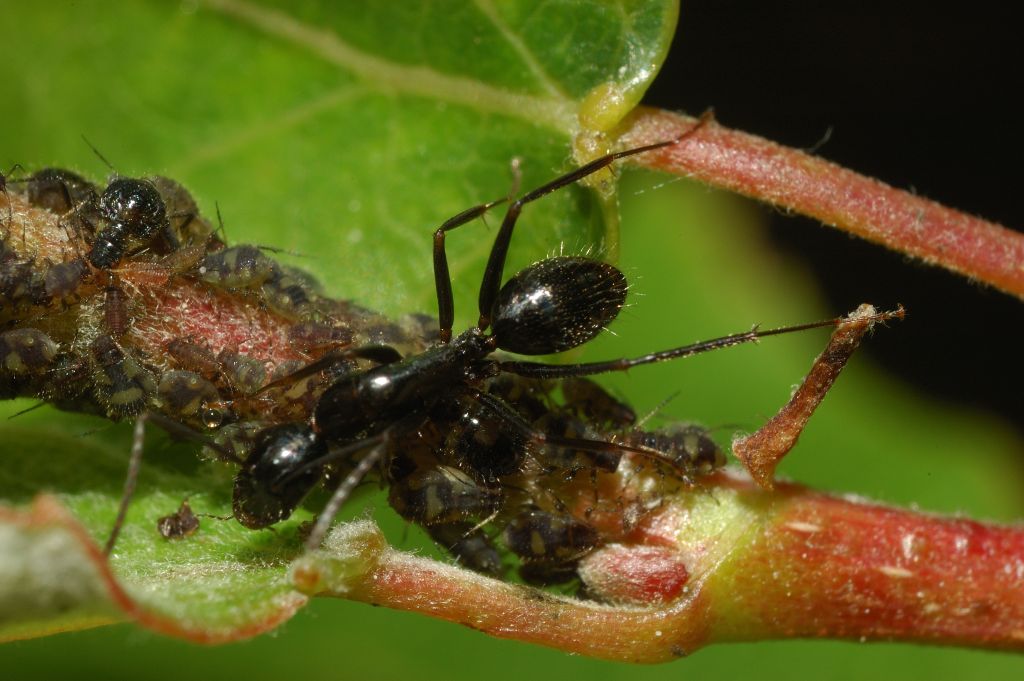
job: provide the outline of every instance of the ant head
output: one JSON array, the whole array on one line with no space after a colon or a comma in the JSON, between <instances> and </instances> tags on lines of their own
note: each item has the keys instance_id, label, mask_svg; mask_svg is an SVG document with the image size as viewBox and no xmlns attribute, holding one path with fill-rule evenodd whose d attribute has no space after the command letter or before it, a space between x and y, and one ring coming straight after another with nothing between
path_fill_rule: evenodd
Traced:
<instances>
[{"instance_id":1,"label":"ant head","mask_svg":"<svg viewBox=\"0 0 1024 681\"><path fill-rule=\"evenodd\" d=\"M289 517L302 500L320 480L322 467L307 465L323 457L327 447L308 427L295 424L268 427L258 434L251 453L235 479L233 498L233 514L240 524L250 529L262 529Z\"/></svg>"},{"instance_id":2,"label":"ant head","mask_svg":"<svg viewBox=\"0 0 1024 681\"><path fill-rule=\"evenodd\" d=\"M127 178L117 178L108 185L100 198L100 212L110 222L122 224L128 227L136 237L145 239L154 235L166 223L166 206L158 190L149 181Z\"/></svg>"},{"instance_id":3,"label":"ant head","mask_svg":"<svg viewBox=\"0 0 1024 681\"><path fill-rule=\"evenodd\" d=\"M624 275L612 265L582 257L560 256L540 261L522 270L504 285L497 296L492 312L493 335L500 349L526 355L540 355L560 352L580 346L593 338L616 317L624 304L628 286Z\"/></svg>"}]
</instances>

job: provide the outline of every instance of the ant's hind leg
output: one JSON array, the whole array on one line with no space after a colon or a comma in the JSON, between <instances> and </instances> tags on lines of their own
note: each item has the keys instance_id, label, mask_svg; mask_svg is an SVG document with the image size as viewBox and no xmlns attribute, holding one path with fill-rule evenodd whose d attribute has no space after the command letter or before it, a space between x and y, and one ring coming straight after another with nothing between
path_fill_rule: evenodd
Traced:
<instances>
[{"instance_id":1,"label":"ant's hind leg","mask_svg":"<svg viewBox=\"0 0 1024 681\"><path fill-rule=\"evenodd\" d=\"M454 304L450 273L446 254L445 241L447 232L483 216L486 212L497 205L512 200L513 196L518 192L521 178L518 158L512 160L513 184L508 194L498 199L471 207L446 220L434 233L433 254L435 285L439 310L440 339L442 343L448 343L451 338L454 319Z\"/></svg>"},{"instance_id":2,"label":"ant's hind leg","mask_svg":"<svg viewBox=\"0 0 1024 681\"><path fill-rule=\"evenodd\" d=\"M574 183L607 167L617 160L679 143L705 125L710 119L710 115L704 114L692 128L681 135L673 139L608 154L598 158L529 192L510 204L492 248L481 284L479 295L479 306L480 318L478 324L479 330L485 330L491 323L490 315L492 307L500 289L506 260L512 233L519 215L525 205L557 190Z\"/></svg>"}]
</instances>

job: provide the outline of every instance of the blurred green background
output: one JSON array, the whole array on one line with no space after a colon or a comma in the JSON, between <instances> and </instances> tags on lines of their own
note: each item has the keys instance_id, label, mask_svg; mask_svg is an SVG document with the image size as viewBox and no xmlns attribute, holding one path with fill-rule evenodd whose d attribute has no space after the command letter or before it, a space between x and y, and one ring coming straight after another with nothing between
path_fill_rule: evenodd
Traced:
<instances>
[{"instance_id":1,"label":"blurred green background","mask_svg":"<svg viewBox=\"0 0 1024 681\"><path fill-rule=\"evenodd\" d=\"M167 172L194 190L209 215L216 200L226 216L229 237L318 255L299 261L322 277L328 290L394 313L430 308L429 228L466 205L504 192L510 156L524 156L528 187L566 166L565 138L512 116L486 115L373 91L310 56L187 5L148 3L115 9L96 2L45 8L4 4L0 40L7 47L8 79L0 115L0 163L67 165L99 178L107 171L78 139L84 133L124 173ZM188 676L236 676L252 679L422 678L487 679L582 675L590 679L756 676L760 678L1022 678L1024 660L1014 655L899 645L822 642L775 642L711 647L682 662L647 668L592 661L518 643L495 640L454 625L344 601L316 601L273 634L240 644L209 649L153 636L129 624L0 646L0 665L7 679L113 677L179 680ZM766 212L741 200L675 179L631 171L623 180L622 267L633 283L632 303L608 334L586 348L590 358L636 354L748 328L753 322L773 326L828 317L841 312L823 301L813 279L797 261L773 248L764 229ZM980 410L934 401L858 356L843 376L780 472L813 486L931 510L1010 521L1024 512L1021 439L1009 426ZM724 444L736 429L754 429L781 404L825 343L825 332L787 337L610 378L607 383L644 413L679 391L662 414L713 426ZM588 221L571 217L591 210L587 193L574 189L528 209L514 248L519 264L566 243L570 250L587 241ZM485 240L459 234L452 238L461 324L471 319ZM443 3L413 22L421 44ZM392 540L406 547L418 542L391 519ZM876 332L893 343L913 320ZM315 12L316 2L295 11ZM420 43L413 54L430 54Z\"/></svg>"}]
</instances>

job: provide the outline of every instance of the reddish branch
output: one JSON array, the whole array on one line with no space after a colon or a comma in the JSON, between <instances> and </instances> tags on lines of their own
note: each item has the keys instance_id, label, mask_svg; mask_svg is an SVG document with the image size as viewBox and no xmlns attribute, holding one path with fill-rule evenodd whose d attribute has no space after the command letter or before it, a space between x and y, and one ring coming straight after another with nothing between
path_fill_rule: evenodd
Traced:
<instances>
[{"instance_id":1,"label":"reddish branch","mask_svg":"<svg viewBox=\"0 0 1024 681\"><path fill-rule=\"evenodd\" d=\"M818 157L710 122L683 143L641 156L640 164L674 174L688 176L712 186L723 188L799 213L885 246L983 282L1024 299L1024 234L943 206L843 168ZM632 147L680 136L696 123L698 119L654 109L640 108L623 125L622 145Z\"/></svg>"}]
</instances>

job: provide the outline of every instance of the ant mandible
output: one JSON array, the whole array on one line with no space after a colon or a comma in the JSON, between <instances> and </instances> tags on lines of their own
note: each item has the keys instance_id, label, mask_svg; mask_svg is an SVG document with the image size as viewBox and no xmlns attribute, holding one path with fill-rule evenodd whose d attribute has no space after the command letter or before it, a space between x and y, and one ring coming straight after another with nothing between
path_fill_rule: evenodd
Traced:
<instances>
[{"instance_id":1,"label":"ant mandible","mask_svg":"<svg viewBox=\"0 0 1024 681\"><path fill-rule=\"evenodd\" d=\"M263 388L315 374L342 360L365 359L377 366L338 377L322 394L309 422L271 426L263 430L235 479L233 505L235 519L248 528L262 529L288 517L322 477L326 465L364 453L336 489L307 538L307 549L317 549L339 508L366 475L383 462L390 443L426 421L434 407L446 400L467 397L521 435L539 444L595 452L623 450L664 460L663 453L630 443L557 437L534 430L509 405L480 387L486 380L505 373L531 378L570 378L617 371L740 344L777 334L836 324L835 320L762 331L758 329L641 356L600 362L557 365L490 358L498 350L527 355L545 355L577 348L593 338L618 315L626 300L627 278L613 265L580 256L555 256L526 267L501 286L504 266L514 228L523 206L605 168L617 160L683 142L705 123L707 116L679 138L604 155L511 201L491 250L479 292L479 320L476 326L453 338L454 303L445 247L446 233L483 215L507 197L472 207L447 220L434 233L433 262L439 309L440 342L422 353L404 358L389 346L372 346L337 351Z\"/></svg>"}]
</instances>

